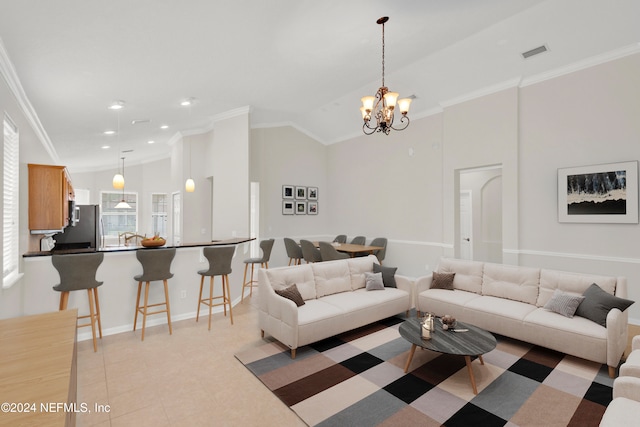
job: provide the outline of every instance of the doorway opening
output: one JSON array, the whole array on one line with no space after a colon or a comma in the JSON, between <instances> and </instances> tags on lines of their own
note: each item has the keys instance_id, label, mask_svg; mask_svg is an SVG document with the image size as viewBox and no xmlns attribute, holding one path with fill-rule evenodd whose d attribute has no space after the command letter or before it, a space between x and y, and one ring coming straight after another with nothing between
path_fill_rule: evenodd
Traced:
<instances>
[{"instance_id":1,"label":"doorway opening","mask_svg":"<svg viewBox=\"0 0 640 427\"><path fill-rule=\"evenodd\" d=\"M502 214L503 210L502 193L502 165L492 165L490 166L458 170L459 193L458 214L458 228L455 251L460 258L489 262L502 263Z\"/></svg>"}]
</instances>

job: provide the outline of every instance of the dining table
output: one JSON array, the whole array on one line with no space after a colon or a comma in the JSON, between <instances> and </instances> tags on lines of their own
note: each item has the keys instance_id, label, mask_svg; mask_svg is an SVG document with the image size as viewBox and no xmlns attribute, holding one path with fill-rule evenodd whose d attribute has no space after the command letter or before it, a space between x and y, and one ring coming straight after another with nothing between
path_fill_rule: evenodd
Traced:
<instances>
[{"instance_id":1,"label":"dining table","mask_svg":"<svg viewBox=\"0 0 640 427\"><path fill-rule=\"evenodd\" d=\"M384 249L384 247L378 246L364 245L349 243L341 243L333 242L332 245L337 251L347 253L350 257L354 257L360 253L372 254L376 251ZM314 241L313 243L315 247L319 247L319 241Z\"/></svg>"}]
</instances>

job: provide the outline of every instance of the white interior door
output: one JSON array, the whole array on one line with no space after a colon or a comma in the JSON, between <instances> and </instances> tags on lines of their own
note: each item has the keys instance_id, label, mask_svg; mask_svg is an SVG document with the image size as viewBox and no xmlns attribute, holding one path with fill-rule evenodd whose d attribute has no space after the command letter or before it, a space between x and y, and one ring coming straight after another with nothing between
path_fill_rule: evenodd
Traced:
<instances>
[{"instance_id":1,"label":"white interior door","mask_svg":"<svg viewBox=\"0 0 640 427\"><path fill-rule=\"evenodd\" d=\"M473 246L471 240L473 234L472 231L472 195L471 191L460 191L460 198L460 259L473 260Z\"/></svg>"}]
</instances>

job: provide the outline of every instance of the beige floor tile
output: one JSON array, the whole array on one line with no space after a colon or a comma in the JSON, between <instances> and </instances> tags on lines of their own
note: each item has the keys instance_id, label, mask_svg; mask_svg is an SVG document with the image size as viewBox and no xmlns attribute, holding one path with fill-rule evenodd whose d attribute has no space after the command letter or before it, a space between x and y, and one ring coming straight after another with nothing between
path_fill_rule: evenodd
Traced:
<instances>
[{"instance_id":1,"label":"beige floor tile","mask_svg":"<svg viewBox=\"0 0 640 427\"><path fill-rule=\"evenodd\" d=\"M170 426L169 419L168 419L161 404L156 403L130 413L116 417L112 417L111 422L111 427L159 427Z\"/></svg>"}]
</instances>

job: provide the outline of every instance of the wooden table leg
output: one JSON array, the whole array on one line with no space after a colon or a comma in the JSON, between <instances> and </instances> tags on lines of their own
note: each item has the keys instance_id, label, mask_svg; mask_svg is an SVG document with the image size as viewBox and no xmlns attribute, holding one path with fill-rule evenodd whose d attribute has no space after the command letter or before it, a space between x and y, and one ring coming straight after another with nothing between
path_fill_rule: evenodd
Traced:
<instances>
[{"instance_id":1,"label":"wooden table leg","mask_svg":"<svg viewBox=\"0 0 640 427\"><path fill-rule=\"evenodd\" d=\"M417 346L414 344L412 344L408 359L405 366L404 372L407 373L413 357Z\"/></svg>"},{"instance_id":2,"label":"wooden table leg","mask_svg":"<svg viewBox=\"0 0 640 427\"><path fill-rule=\"evenodd\" d=\"M482 366L483 364L484 366L484 362L481 354L480 356L479 354L478 358Z\"/></svg>"},{"instance_id":3,"label":"wooden table leg","mask_svg":"<svg viewBox=\"0 0 640 427\"><path fill-rule=\"evenodd\" d=\"M464 355L466 364L470 378L471 383L474 394L477 395L477 389L474 376L473 373L470 356L465 356Z\"/></svg>"}]
</instances>

